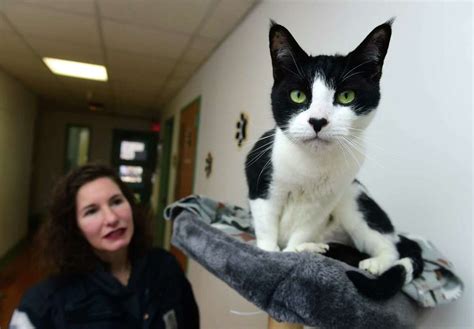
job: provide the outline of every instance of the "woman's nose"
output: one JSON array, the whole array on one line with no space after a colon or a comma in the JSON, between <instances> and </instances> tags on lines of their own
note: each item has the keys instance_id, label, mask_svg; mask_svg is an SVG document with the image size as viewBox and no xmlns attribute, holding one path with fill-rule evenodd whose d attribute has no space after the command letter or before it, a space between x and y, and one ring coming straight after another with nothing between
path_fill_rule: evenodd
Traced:
<instances>
[{"instance_id":1,"label":"woman's nose","mask_svg":"<svg viewBox=\"0 0 474 329\"><path fill-rule=\"evenodd\" d=\"M118 217L116 213L109 207L105 207L104 213L105 221L107 224L113 226L118 223Z\"/></svg>"}]
</instances>

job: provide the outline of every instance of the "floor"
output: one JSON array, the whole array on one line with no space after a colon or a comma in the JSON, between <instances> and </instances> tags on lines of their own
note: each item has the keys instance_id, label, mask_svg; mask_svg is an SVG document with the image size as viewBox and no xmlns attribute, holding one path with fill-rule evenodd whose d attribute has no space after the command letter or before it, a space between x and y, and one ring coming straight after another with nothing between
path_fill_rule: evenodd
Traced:
<instances>
[{"instance_id":1,"label":"floor","mask_svg":"<svg viewBox=\"0 0 474 329\"><path fill-rule=\"evenodd\" d=\"M18 255L15 259L10 262L0 273L0 329L6 329L12 313L18 304L24 292L31 286L41 280L43 276L34 259L32 251L30 247L25 247Z\"/></svg>"}]
</instances>

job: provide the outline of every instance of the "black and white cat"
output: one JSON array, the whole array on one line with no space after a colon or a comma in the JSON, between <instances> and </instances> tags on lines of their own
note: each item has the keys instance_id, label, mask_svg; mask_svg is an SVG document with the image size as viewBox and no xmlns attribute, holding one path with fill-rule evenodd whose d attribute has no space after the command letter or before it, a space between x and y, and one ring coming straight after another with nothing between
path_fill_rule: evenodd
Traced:
<instances>
[{"instance_id":1,"label":"black and white cat","mask_svg":"<svg viewBox=\"0 0 474 329\"><path fill-rule=\"evenodd\" d=\"M382 299L390 297L422 270L421 252L417 243L397 235L387 215L373 200L364 188L355 178L364 160L363 149L363 133L373 118L380 99L379 82L391 35L391 21L375 28L354 51L345 56L308 56L285 27L272 22L269 36L274 82L271 95L272 109L276 127L262 135L246 158L246 174L249 191L250 207L253 215L258 247L268 251L311 251L321 253L327 252L330 242L338 242L355 246L358 250L371 256L359 263L359 268L380 277L372 280L355 271L348 272L349 277L361 292L370 297Z\"/></svg>"}]
</instances>

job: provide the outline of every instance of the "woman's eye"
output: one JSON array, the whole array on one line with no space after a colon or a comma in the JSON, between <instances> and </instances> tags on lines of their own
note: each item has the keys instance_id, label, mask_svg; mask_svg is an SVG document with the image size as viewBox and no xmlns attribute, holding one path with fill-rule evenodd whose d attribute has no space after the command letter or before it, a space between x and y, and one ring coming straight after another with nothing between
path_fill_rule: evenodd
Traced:
<instances>
[{"instance_id":1,"label":"woman's eye","mask_svg":"<svg viewBox=\"0 0 474 329\"><path fill-rule=\"evenodd\" d=\"M352 103L355 99L355 92L351 90L341 91L337 96L337 102L342 105L348 105Z\"/></svg>"},{"instance_id":2,"label":"woman's eye","mask_svg":"<svg viewBox=\"0 0 474 329\"><path fill-rule=\"evenodd\" d=\"M112 203L114 205L119 205L123 203L123 199L121 198L117 198L113 200Z\"/></svg>"},{"instance_id":3,"label":"woman's eye","mask_svg":"<svg viewBox=\"0 0 474 329\"><path fill-rule=\"evenodd\" d=\"M290 94L290 99L295 103L300 104L305 102L307 98L305 94L301 91L299 90L292 90Z\"/></svg>"},{"instance_id":4,"label":"woman's eye","mask_svg":"<svg viewBox=\"0 0 474 329\"><path fill-rule=\"evenodd\" d=\"M95 209L91 209L87 210L84 214L84 216L88 216L93 214L96 213L97 210Z\"/></svg>"}]
</instances>

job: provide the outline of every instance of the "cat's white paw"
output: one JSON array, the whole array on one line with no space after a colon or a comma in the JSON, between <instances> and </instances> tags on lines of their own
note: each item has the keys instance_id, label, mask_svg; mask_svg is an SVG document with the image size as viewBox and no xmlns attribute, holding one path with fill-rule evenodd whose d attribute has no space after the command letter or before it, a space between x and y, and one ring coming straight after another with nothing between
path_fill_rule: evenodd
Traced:
<instances>
[{"instance_id":1,"label":"cat's white paw","mask_svg":"<svg viewBox=\"0 0 474 329\"><path fill-rule=\"evenodd\" d=\"M398 265L402 265L405 269L406 274L405 277L405 284L407 284L413 280L413 270L414 272L412 261L408 258L402 258L395 263Z\"/></svg>"},{"instance_id":2,"label":"cat's white paw","mask_svg":"<svg viewBox=\"0 0 474 329\"><path fill-rule=\"evenodd\" d=\"M306 251L310 252L323 254L327 252L329 249L329 245L324 243L314 243L308 242L310 243L304 243L297 246L293 249L297 252L302 252Z\"/></svg>"},{"instance_id":3,"label":"cat's white paw","mask_svg":"<svg viewBox=\"0 0 474 329\"><path fill-rule=\"evenodd\" d=\"M374 257L361 261L359 264L359 268L377 276L381 274L386 271L389 267L393 265L392 261L389 260L384 257Z\"/></svg>"},{"instance_id":4,"label":"cat's white paw","mask_svg":"<svg viewBox=\"0 0 474 329\"><path fill-rule=\"evenodd\" d=\"M277 244L263 241L264 242L258 242L257 240L257 247L263 250L271 252L280 251L280 249L278 245Z\"/></svg>"}]
</instances>

